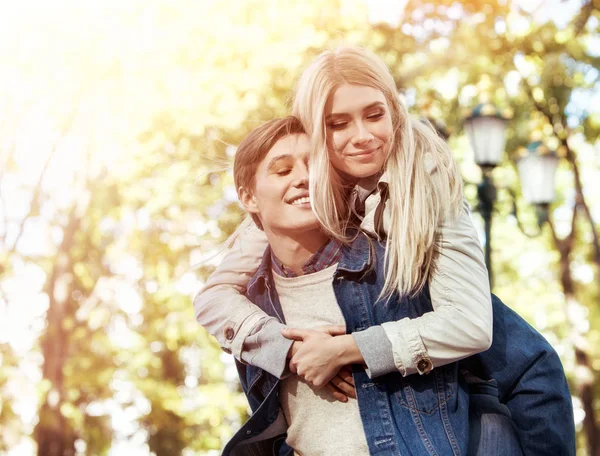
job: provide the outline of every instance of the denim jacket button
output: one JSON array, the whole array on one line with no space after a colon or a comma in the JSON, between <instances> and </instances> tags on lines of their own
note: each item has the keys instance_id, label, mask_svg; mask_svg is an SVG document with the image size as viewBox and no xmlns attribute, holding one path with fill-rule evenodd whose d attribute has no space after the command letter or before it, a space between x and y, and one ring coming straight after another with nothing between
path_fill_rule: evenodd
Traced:
<instances>
[{"instance_id":1,"label":"denim jacket button","mask_svg":"<svg viewBox=\"0 0 600 456\"><path fill-rule=\"evenodd\" d=\"M229 327L227 327L224 332L225 338L230 341L234 338L234 332L233 328Z\"/></svg>"},{"instance_id":2,"label":"denim jacket button","mask_svg":"<svg viewBox=\"0 0 600 456\"><path fill-rule=\"evenodd\" d=\"M418 362L417 367L417 369L420 374L425 374L430 372L432 368L432 364L430 360L428 359L422 359Z\"/></svg>"}]
</instances>

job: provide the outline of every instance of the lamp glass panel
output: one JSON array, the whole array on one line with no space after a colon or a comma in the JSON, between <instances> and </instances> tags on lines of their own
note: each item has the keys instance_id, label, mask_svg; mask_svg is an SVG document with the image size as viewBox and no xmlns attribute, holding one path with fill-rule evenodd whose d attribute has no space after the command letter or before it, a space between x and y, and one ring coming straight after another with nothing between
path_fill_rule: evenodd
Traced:
<instances>
[{"instance_id":1,"label":"lamp glass panel","mask_svg":"<svg viewBox=\"0 0 600 456\"><path fill-rule=\"evenodd\" d=\"M475 161L479 165L496 165L501 161L504 151L506 142L505 131L506 121L493 117L478 117L469 120L466 124L466 129L474 154Z\"/></svg>"},{"instance_id":2,"label":"lamp glass panel","mask_svg":"<svg viewBox=\"0 0 600 456\"><path fill-rule=\"evenodd\" d=\"M555 198L555 175L558 162L557 158L553 156L530 155L519 160L517 164L523 195L526 201L531 204L551 203Z\"/></svg>"}]
</instances>

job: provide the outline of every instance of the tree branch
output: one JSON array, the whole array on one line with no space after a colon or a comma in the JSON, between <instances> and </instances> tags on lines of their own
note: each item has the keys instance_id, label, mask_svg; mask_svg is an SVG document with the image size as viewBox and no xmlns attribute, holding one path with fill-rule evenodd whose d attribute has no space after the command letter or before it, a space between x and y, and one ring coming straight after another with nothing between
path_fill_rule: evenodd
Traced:
<instances>
[{"instance_id":1,"label":"tree branch","mask_svg":"<svg viewBox=\"0 0 600 456\"><path fill-rule=\"evenodd\" d=\"M571 165L574 177L574 184L576 192L576 199L575 203L576 207L581 207L589 223L592 234L592 244L594 261L600 272L600 241L594 220L583 192L583 187L581 181L580 173L575 154L569 145L567 139L561 139L561 145L566 149L566 159Z\"/></svg>"},{"instance_id":2,"label":"tree branch","mask_svg":"<svg viewBox=\"0 0 600 456\"><path fill-rule=\"evenodd\" d=\"M7 249L8 254L14 253L18 243L23 234L25 224L34 212L35 208L39 203L41 191L41 186L51 161L54 156L58 146L55 146L50 153L44 165L36 183L31 200L30 201L28 213L21 219L16 237L11 247Z\"/></svg>"},{"instance_id":3,"label":"tree branch","mask_svg":"<svg viewBox=\"0 0 600 456\"><path fill-rule=\"evenodd\" d=\"M40 203L41 186L51 161L54 156L55 155L61 140L66 134L71 127L77 111L78 106L78 102L71 112L61 131L60 135L53 147L43 167L35 187L29 206L29 211L23 218L20 223L17 235L10 249L6 249L9 255L15 252L19 241L23 234L25 224L32 215L36 206Z\"/></svg>"},{"instance_id":4,"label":"tree branch","mask_svg":"<svg viewBox=\"0 0 600 456\"><path fill-rule=\"evenodd\" d=\"M576 157L576 155L569 145L567 138L558 137L561 145L566 150L565 158L572 168L574 180L574 186L576 194L575 206L573 210L573 214L572 229L569 235L569 242L573 242L576 212L577 207L581 206L590 225L593 240L592 244L594 255L594 260L600 272L600 241L592 215L584 195L579 168ZM548 108L534 99L532 89L526 79L523 79L523 83L531 100L538 111L545 116L550 124L553 125L553 117ZM562 128L567 131L568 126L562 114L558 114Z\"/></svg>"},{"instance_id":5,"label":"tree branch","mask_svg":"<svg viewBox=\"0 0 600 456\"><path fill-rule=\"evenodd\" d=\"M580 12L574 19L572 23L573 24L575 36L577 36L581 34L590 18L594 10L600 9L600 5L594 5L594 0L587 0L587 2L582 5Z\"/></svg>"},{"instance_id":6,"label":"tree branch","mask_svg":"<svg viewBox=\"0 0 600 456\"><path fill-rule=\"evenodd\" d=\"M6 237L8 230L8 215L6 206L6 202L4 198L4 194L2 190L2 184L4 181L3 177L5 172L12 157L14 152L14 142L13 142L8 152L3 164L0 167L0 204L2 207L1 216L1 220L3 231L0 237L0 245L4 246L6 241Z\"/></svg>"}]
</instances>

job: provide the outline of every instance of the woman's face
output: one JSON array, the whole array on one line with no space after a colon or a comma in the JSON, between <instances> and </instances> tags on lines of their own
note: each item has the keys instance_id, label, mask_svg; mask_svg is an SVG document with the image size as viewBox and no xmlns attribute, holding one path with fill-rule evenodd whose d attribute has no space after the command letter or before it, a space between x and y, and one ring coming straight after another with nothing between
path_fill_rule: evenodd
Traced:
<instances>
[{"instance_id":1,"label":"woman's face","mask_svg":"<svg viewBox=\"0 0 600 456\"><path fill-rule=\"evenodd\" d=\"M393 134L393 129L390 111L384 95L381 91L369 86L344 84L336 89L328 101L326 108L325 117L329 155L332 165L343 175L356 179L371 176L381 171L385 162Z\"/></svg>"}]
</instances>

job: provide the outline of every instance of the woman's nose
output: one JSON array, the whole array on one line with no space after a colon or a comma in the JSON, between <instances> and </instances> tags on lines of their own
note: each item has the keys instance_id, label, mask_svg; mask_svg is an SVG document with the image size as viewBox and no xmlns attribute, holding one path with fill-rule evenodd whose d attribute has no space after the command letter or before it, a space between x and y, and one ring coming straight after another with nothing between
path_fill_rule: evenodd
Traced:
<instances>
[{"instance_id":1,"label":"woman's nose","mask_svg":"<svg viewBox=\"0 0 600 456\"><path fill-rule=\"evenodd\" d=\"M365 143L371 141L374 137L372 133L368 129L364 123L358 122L352 139L352 143L356 145Z\"/></svg>"}]
</instances>

